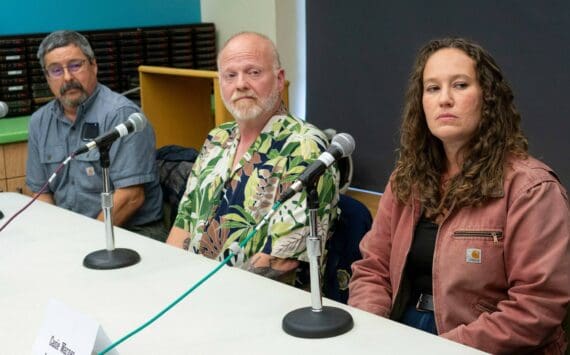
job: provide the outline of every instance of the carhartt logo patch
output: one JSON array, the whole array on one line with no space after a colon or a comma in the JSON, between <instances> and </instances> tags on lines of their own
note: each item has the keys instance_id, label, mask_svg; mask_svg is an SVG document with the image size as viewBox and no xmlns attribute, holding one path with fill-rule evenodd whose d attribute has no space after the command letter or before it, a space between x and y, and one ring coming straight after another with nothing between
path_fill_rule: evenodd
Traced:
<instances>
[{"instance_id":1,"label":"carhartt logo patch","mask_svg":"<svg viewBox=\"0 0 570 355\"><path fill-rule=\"evenodd\" d=\"M87 176L93 176L95 175L95 171L93 167L88 167L85 169Z\"/></svg>"},{"instance_id":2,"label":"carhartt logo patch","mask_svg":"<svg viewBox=\"0 0 570 355\"><path fill-rule=\"evenodd\" d=\"M468 248L466 251L466 262L469 263L476 263L480 264L481 262L481 249L473 248Z\"/></svg>"}]
</instances>

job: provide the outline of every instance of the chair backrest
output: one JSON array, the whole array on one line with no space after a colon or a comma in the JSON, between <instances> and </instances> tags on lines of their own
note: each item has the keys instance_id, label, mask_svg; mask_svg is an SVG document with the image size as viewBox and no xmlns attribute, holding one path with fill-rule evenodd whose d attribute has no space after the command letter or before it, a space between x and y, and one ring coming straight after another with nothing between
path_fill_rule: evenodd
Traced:
<instances>
[{"instance_id":1,"label":"chair backrest","mask_svg":"<svg viewBox=\"0 0 570 355\"><path fill-rule=\"evenodd\" d=\"M166 226L169 230L174 220L177 213L179 203L182 197L186 187L188 177L198 153L194 148L188 148L175 145L168 145L157 150L156 157L159 172L160 182L163 194L163 218Z\"/></svg>"},{"instance_id":2,"label":"chair backrest","mask_svg":"<svg viewBox=\"0 0 570 355\"><path fill-rule=\"evenodd\" d=\"M334 230L326 245L327 253L326 261L323 278L323 293L325 297L341 302L346 304L348 299L348 283L352 274L351 266L353 262L362 258L359 247L360 242L362 238L371 227L372 223L372 217L367 207L357 200L341 193L339 202L339 206L341 213Z\"/></svg>"}]
</instances>

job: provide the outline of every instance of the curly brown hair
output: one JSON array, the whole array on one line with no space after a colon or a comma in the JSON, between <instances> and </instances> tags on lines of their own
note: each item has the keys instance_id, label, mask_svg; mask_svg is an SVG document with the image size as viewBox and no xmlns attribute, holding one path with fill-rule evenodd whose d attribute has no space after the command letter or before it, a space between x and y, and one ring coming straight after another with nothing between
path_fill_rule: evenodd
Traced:
<instances>
[{"instance_id":1,"label":"curly brown hair","mask_svg":"<svg viewBox=\"0 0 570 355\"><path fill-rule=\"evenodd\" d=\"M430 41L419 51L412 71L410 75L402 119L399 155L392 182L392 188L397 199L404 203L411 201L412 193L417 194L426 218L435 219L442 216L453 207L476 206L492 196L494 192L502 191L505 161L508 154L513 154L524 159L528 156L528 142L520 126L521 117L514 104L512 89L504 78L501 70L489 53L480 46L463 38L446 38ZM460 173L455 176L442 189L442 174L446 168L446 157L442 142L429 132L422 103L423 89L423 74L426 61L437 51L446 48L453 48L461 50L474 60L476 67L477 79L482 91L483 101L481 112L481 119L475 132L470 140L461 150L463 161Z\"/></svg>"}]
</instances>

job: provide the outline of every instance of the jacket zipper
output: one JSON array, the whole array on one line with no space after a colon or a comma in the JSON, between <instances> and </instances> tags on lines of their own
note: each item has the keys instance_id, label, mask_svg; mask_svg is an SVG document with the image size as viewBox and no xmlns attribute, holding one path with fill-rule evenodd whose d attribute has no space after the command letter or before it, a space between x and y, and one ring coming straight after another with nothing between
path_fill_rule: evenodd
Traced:
<instances>
[{"instance_id":1,"label":"jacket zipper","mask_svg":"<svg viewBox=\"0 0 570 355\"><path fill-rule=\"evenodd\" d=\"M405 261L400 272L401 277L398 281L398 292L394 295L392 304L392 308L390 318L394 320L399 320L394 318L394 311L396 307L402 307L401 302L402 296L402 284L404 280L405 276L405 272L408 261L408 256L411 249L411 245L413 242L413 235L415 228L412 228L412 235L411 239L410 244L407 249L407 252L405 257ZM412 215L414 219L414 227L418 223L421 216L415 216L418 213L417 208L418 206L413 198L412 194ZM402 316L402 314L398 316Z\"/></svg>"},{"instance_id":2,"label":"jacket zipper","mask_svg":"<svg viewBox=\"0 0 570 355\"><path fill-rule=\"evenodd\" d=\"M494 243L494 244L498 244L500 238L501 240L504 234L500 231L470 231L460 230L454 232L453 235L454 238L468 238L473 237L488 238L492 238Z\"/></svg>"}]
</instances>

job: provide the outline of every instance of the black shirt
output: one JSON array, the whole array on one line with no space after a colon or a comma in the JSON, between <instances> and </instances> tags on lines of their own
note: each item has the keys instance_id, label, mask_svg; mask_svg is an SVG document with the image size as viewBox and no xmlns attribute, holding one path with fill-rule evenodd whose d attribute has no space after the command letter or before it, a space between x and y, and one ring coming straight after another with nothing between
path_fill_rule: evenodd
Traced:
<instances>
[{"instance_id":1,"label":"black shirt","mask_svg":"<svg viewBox=\"0 0 570 355\"><path fill-rule=\"evenodd\" d=\"M416 227L412 244L407 260L406 273L411 283L412 295L418 295L421 293L432 294L432 270L434 249L438 229L438 225L422 217Z\"/></svg>"}]
</instances>

